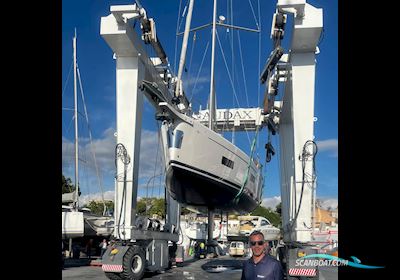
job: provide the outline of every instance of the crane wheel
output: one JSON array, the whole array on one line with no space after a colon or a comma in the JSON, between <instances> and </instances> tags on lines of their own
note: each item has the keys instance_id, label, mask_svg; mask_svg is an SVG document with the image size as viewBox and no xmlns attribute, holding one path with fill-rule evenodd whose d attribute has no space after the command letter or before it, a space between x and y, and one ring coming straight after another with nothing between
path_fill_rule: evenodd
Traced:
<instances>
[{"instance_id":1,"label":"crane wheel","mask_svg":"<svg viewBox=\"0 0 400 280\"><path fill-rule=\"evenodd\" d=\"M123 271L121 274L122 278L124 279L135 280L141 280L144 274L146 261L144 252L143 251L140 246L133 245L128 249L123 258Z\"/></svg>"}]
</instances>

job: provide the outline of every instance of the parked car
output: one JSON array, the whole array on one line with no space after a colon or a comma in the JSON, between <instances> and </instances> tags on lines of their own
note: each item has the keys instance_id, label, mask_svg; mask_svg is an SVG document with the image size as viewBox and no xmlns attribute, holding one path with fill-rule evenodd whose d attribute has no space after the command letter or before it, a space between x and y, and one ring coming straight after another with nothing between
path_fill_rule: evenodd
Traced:
<instances>
[{"instance_id":1,"label":"parked car","mask_svg":"<svg viewBox=\"0 0 400 280\"><path fill-rule=\"evenodd\" d=\"M234 241L230 243L229 250L229 255L232 256L244 256L245 254L245 247L243 242L239 241Z\"/></svg>"}]
</instances>

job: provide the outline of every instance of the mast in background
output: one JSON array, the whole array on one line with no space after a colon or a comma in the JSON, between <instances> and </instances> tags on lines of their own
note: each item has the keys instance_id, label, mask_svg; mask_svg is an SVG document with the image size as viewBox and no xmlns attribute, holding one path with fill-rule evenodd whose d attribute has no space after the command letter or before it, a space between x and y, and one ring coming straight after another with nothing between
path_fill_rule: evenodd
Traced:
<instances>
[{"instance_id":1,"label":"mast in background","mask_svg":"<svg viewBox=\"0 0 400 280\"><path fill-rule=\"evenodd\" d=\"M212 43L211 64L211 69L210 90L210 94L209 103L210 101L209 110L209 128L214 131L215 130L215 126L216 104L215 99L214 78L214 66L215 50L215 46L216 24L216 20L217 4L217 0L214 0L213 18L212 39Z\"/></svg>"},{"instance_id":2,"label":"mast in background","mask_svg":"<svg viewBox=\"0 0 400 280\"><path fill-rule=\"evenodd\" d=\"M77 75L76 53L76 38L77 40L76 27L75 29L75 35L73 39L73 49L74 71L74 109L75 131L75 191L73 207L76 211L78 208L79 187L78 166L78 117L77 96L77 79L76 75Z\"/></svg>"},{"instance_id":3,"label":"mast in background","mask_svg":"<svg viewBox=\"0 0 400 280\"><path fill-rule=\"evenodd\" d=\"M185 62L186 55L187 45L190 29L192 14L194 2L194 0L190 0L188 13L186 19L185 29L184 34L181 53L177 79L175 95L175 97L177 97L182 94L183 91L182 86L182 74Z\"/></svg>"}]
</instances>

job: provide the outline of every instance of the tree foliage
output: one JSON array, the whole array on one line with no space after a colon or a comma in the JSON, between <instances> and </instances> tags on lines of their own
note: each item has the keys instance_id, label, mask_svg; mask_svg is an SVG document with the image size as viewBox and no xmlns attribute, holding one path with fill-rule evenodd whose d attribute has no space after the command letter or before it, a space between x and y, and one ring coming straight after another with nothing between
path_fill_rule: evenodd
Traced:
<instances>
[{"instance_id":1,"label":"tree foliage","mask_svg":"<svg viewBox=\"0 0 400 280\"><path fill-rule=\"evenodd\" d=\"M159 218L165 218L164 201L166 201L162 198L142 198L137 201L136 211L138 215L145 215L151 217L156 214ZM102 215L104 206L102 201L91 200L88 204L84 205L84 207L89 208L91 212L95 214ZM105 203L108 210L113 213L114 211L114 201L106 201ZM146 210L147 207L147 212Z\"/></svg>"},{"instance_id":2,"label":"tree foliage","mask_svg":"<svg viewBox=\"0 0 400 280\"><path fill-rule=\"evenodd\" d=\"M74 192L76 188L74 184L72 184L72 182L71 178L67 177L65 177L62 173L62 194L67 193L69 193ZM78 195L80 196L81 194L80 189Z\"/></svg>"},{"instance_id":3,"label":"tree foliage","mask_svg":"<svg viewBox=\"0 0 400 280\"><path fill-rule=\"evenodd\" d=\"M280 202L276 207L276 208L275 212L279 214L281 217L282 212L282 208L281 210L282 206L282 202Z\"/></svg>"},{"instance_id":4,"label":"tree foliage","mask_svg":"<svg viewBox=\"0 0 400 280\"><path fill-rule=\"evenodd\" d=\"M158 218L163 219L165 218L165 198L158 198L152 197L150 198L142 198L137 201L136 212L139 215L145 215L151 217L156 214ZM90 209L92 213L102 215L103 211L103 202L93 200L84 206ZM108 210L114 211L114 201L106 201L106 205ZM182 206L181 211L182 215L186 214L191 213L191 211Z\"/></svg>"},{"instance_id":5,"label":"tree foliage","mask_svg":"<svg viewBox=\"0 0 400 280\"><path fill-rule=\"evenodd\" d=\"M151 215L155 214L160 217L163 218L165 218L165 200L162 198L157 198L153 200L153 204L151 208L149 210L151 214Z\"/></svg>"},{"instance_id":6,"label":"tree foliage","mask_svg":"<svg viewBox=\"0 0 400 280\"><path fill-rule=\"evenodd\" d=\"M137 205L136 210L137 210L137 214L142 215L146 215L150 217L154 215L156 215L160 218L164 219L165 217L165 199L163 198L157 198L154 197L150 198L142 198L137 201ZM181 215L185 215L193 212L184 207L181 207ZM146 213L146 209L147 207L147 211Z\"/></svg>"},{"instance_id":7,"label":"tree foliage","mask_svg":"<svg viewBox=\"0 0 400 280\"><path fill-rule=\"evenodd\" d=\"M146 215L150 217L154 216L152 215L156 215L161 219L165 218L165 199L163 198L159 198L151 197L149 198L142 198L138 200L136 210L137 210L137 214L142 215Z\"/></svg>"},{"instance_id":8,"label":"tree foliage","mask_svg":"<svg viewBox=\"0 0 400 280\"><path fill-rule=\"evenodd\" d=\"M146 202L142 199L141 199L137 201L137 206L136 208L137 214L142 215L144 215L146 211Z\"/></svg>"},{"instance_id":9,"label":"tree foliage","mask_svg":"<svg viewBox=\"0 0 400 280\"><path fill-rule=\"evenodd\" d=\"M104 205L102 201L91 200L89 203L84 206L85 207L90 209L93 214L102 215L103 215L104 207ZM114 202L112 201L105 201L106 207L110 214L111 213L114 211Z\"/></svg>"},{"instance_id":10,"label":"tree foliage","mask_svg":"<svg viewBox=\"0 0 400 280\"><path fill-rule=\"evenodd\" d=\"M254 211L249 214L256 216L261 216L267 218L275 227L279 227L281 223L281 219L280 215L276 212L270 209L271 208L266 208L260 205L254 210Z\"/></svg>"}]
</instances>

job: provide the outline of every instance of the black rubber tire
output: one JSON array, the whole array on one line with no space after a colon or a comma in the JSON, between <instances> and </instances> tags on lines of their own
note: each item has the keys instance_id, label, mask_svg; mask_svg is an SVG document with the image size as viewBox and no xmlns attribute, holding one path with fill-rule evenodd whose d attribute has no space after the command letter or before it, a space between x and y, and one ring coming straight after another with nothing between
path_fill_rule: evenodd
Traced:
<instances>
[{"instance_id":1,"label":"black rubber tire","mask_svg":"<svg viewBox=\"0 0 400 280\"><path fill-rule=\"evenodd\" d=\"M123 271L121 275L124 279L135 280L141 280L144 274L146 261L145 255L143 251L139 246L133 245L128 249L124 256L123 261ZM133 267L134 259L139 260L139 264L136 262L139 266L140 267ZM133 269L137 270L134 273Z\"/></svg>"},{"instance_id":2,"label":"black rubber tire","mask_svg":"<svg viewBox=\"0 0 400 280\"><path fill-rule=\"evenodd\" d=\"M105 272L105 274L108 279L115 280L120 280L124 279L120 276L120 273L110 272Z\"/></svg>"}]
</instances>

